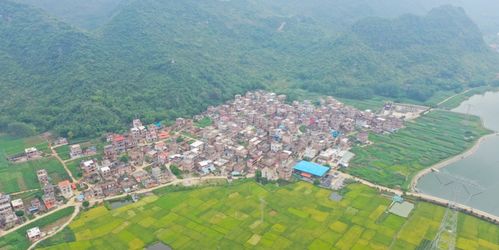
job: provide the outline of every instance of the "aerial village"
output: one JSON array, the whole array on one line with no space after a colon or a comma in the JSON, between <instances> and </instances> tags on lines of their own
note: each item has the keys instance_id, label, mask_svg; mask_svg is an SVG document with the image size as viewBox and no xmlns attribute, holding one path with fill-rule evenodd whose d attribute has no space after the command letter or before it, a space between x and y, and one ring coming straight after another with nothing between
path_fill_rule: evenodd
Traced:
<instances>
[{"instance_id":1,"label":"aerial village","mask_svg":"<svg viewBox=\"0 0 499 250\"><path fill-rule=\"evenodd\" d=\"M416 106L404 106L388 103L378 112L364 111L345 105L332 97L328 97L317 102L303 101L286 102L286 96L257 90L241 96L237 94L234 99L216 107L209 107L205 112L190 119L179 118L170 126L164 126L160 123L145 125L138 119L134 119L129 132L121 134L110 133L105 136L106 144L100 157L87 158L97 153L95 147L84 149L78 144L70 145L70 158L77 159L86 156L79 166L82 178L73 182L68 180L53 184L45 169L37 170L36 175L43 191L43 197L27 200L11 200L9 195L0 194L0 227L6 229L20 223L14 212L21 210L34 215L46 212L69 201L80 202L105 198L151 188L182 178L209 176L223 176L230 179L259 176L268 181L299 179L315 183L326 188L341 189L344 180L335 172L340 168L347 168L354 154L349 151L353 146L369 144L368 133L393 133L403 127L405 119L412 119L425 110ZM28 148L24 154L15 156L16 161L42 157L36 148ZM28 232L31 241L40 238L40 230L35 228ZM52 142L53 147L69 143L66 139L60 138Z\"/></svg>"}]
</instances>

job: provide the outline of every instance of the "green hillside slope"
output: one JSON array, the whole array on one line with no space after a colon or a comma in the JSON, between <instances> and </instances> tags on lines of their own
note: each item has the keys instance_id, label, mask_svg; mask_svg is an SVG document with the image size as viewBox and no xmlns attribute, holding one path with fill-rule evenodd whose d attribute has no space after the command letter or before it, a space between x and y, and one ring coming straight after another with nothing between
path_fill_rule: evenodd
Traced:
<instances>
[{"instance_id":1,"label":"green hillside slope","mask_svg":"<svg viewBox=\"0 0 499 250\"><path fill-rule=\"evenodd\" d=\"M127 0L86 0L82 1L78 0L13 0L21 3L28 4L42 9L66 22L83 29L91 30L96 29L109 21L122 4L126 4Z\"/></svg>"},{"instance_id":2,"label":"green hillside slope","mask_svg":"<svg viewBox=\"0 0 499 250\"><path fill-rule=\"evenodd\" d=\"M108 22L94 32L83 32L28 6L7 1L0 2L0 59L0 91L0 130L6 130L12 122L21 122L36 126L38 131L52 130L61 134L80 137L94 136L105 131L120 130L133 118L139 117L148 122L195 114L210 105L218 104L238 93L257 88L268 88L292 91L298 89L350 98L364 99L379 95L395 98L411 98L424 103L436 91L462 88L470 82L484 83L495 75L498 57L487 49L478 30L461 9L447 6L434 10L424 17L406 15L395 19L372 18L360 20L351 26L335 27L333 19L309 5L305 14L298 13L299 3L251 1L176 1L142 0L123 4ZM346 13L338 11L338 17Z\"/></svg>"}]
</instances>

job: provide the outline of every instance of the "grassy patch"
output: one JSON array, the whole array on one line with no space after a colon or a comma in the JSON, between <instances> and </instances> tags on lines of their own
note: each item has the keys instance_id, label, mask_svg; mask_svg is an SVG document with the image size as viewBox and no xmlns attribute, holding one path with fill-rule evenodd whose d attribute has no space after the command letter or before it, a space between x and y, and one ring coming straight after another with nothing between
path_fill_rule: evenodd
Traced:
<instances>
[{"instance_id":1,"label":"grassy patch","mask_svg":"<svg viewBox=\"0 0 499 250\"><path fill-rule=\"evenodd\" d=\"M57 147L55 150L60 158L63 160L67 160L70 159L70 150L69 145L64 145Z\"/></svg>"},{"instance_id":2,"label":"grassy patch","mask_svg":"<svg viewBox=\"0 0 499 250\"><path fill-rule=\"evenodd\" d=\"M23 163L2 165L0 169L0 192L9 193L32 189L40 188L40 187L36 174L37 169L45 169L48 171L52 184L69 178L61 163L53 157L52 157L42 159Z\"/></svg>"},{"instance_id":3,"label":"grassy patch","mask_svg":"<svg viewBox=\"0 0 499 250\"><path fill-rule=\"evenodd\" d=\"M398 186L407 187L415 173L423 169L431 166L441 161L463 152L472 146L478 138L490 132L482 127L479 117L471 116L467 122L466 115L443 111L433 111L412 122L408 122L406 127L395 134L387 135L371 135L370 139L374 144L364 148L354 148L353 151L356 155L347 171L352 174L381 185L392 187Z\"/></svg>"},{"instance_id":4,"label":"grassy patch","mask_svg":"<svg viewBox=\"0 0 499 250\"><path fill-rule=\"evenodd\" d=\"M375 111L380 110L388 99L387 98L379 97L375 97L371 99L359 100L340 98L338 99L347 105L349 105L361 110L366 110L371 109L369 110Z\"/></svg>"},{"instance_id":5,"label":"grassy patch","mask_svg":"<svg viewBox=\"0 0 499 250\"><path fill-rule=\"evenodd\" d=\"M50 153L50 150L48 146L48 142L40 136L36 136L24 138L17 138L6 135L0 134L0 153L3 158L20 153L23 153L25 148L31 147L35 147L39 150L45 153Z\"/></svg>"},{"instance_id":6,"label":"grassy patch","mask_svg":"<svg viewBox=\"0 0 499 250\"><path fill-rule=\"evenodd\" d=\"M197 122L196 123L195 125L200 128L204 128L212 125L213 123L212 119L209 117L203 117L202 119Z\"/></svg>"},{"instance_id":7,"label":"grassy patch","mask_svg":"<svg viewBox=\"0 0 499 250\"><path fill-rule=\"evenodd\" d=\"M23 152L26 147L35 147L39 150L47 154L51 153L47 142L41 137L37 136L26 138L14 138L4 135L0 135L0 192L7 193L17 192L32 189L40 188L36 175L36 170L46 168L53 182L57 182L69 178L62 165L53 157L48 157L38 160L15 164L11 163L6 160L7 156Z\"/></svg>"},{"instance_id":8,"label":"grassy patch","mask_svg":"<svg viewBox=\"0 0 499 250\"><path fill-rule=\"evenodd\" d=\"M374 190L359 184L349 185L342 201L334 202L329 199L330 192L307 183L299 182L277 188L269 185L263 186L251 181L246 181L226 185L165 192L160 196L153 196L130 205L111 210L100 207L84 212L69 227L76 240L68 241L71 232L66 232L67 236L58 235L50 243L49 249L70 249L123 248L139 249L159 241L176 249L230 249L255 248L260 249L293 248L300 249L375 248L386 249L392 244L396 246L406 245L408 249L414 249L423 242L433 239L443 216L444 208L425 203L418 203L414 211L408 219L390 215L381 224L376 221L379 213L390 204L390 199L381 196ZM459 238L463 247L475 244L484 247L497 242L497 226L463 215L459 215L464 224L459 226ZM262 220L261 199L265 201ZM364 206L360 210L351 206ZM468 234L476 228L476 234ZM426 222L421 225L418 221Z\"/></svg>"},{"instance_id":9,"label":"grassy patch","mask_svg":"<svg viewBox=\"0 0 499 250\"><path fill-rule=\"evenodd\" d=\"M78 179L81 178L82 174L82 172L79 166L80 166L81 161L83 161L83 157L82 159L74 160L75 161L66 162L66 165L69 170L72 174L74 178ZM88 158L91 159L91 158L92 157Z\"/></svg>"}]
</instances>

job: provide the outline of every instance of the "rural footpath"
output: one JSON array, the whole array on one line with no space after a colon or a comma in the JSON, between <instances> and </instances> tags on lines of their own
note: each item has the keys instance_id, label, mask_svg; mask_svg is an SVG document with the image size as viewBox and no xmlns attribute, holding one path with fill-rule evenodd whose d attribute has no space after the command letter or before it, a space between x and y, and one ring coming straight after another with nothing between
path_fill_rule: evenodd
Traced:
<instances>
[{"instance_id":1,"label":"rural footpath","mask_svg":"<svg viewBox=\"0 0 499 250\"><path fill-rule=\"evenodd\" d=\"M406 196L415 198L442 206L446 207L451 206L461 211L480 218L486 219L493 223L499 224L499 217L463 204L455 203L449 200L418 192L416 188L417 181L423 176L464 158L468 157L474 153L482 142L488 138L499 135L499 132L482 137L469 149L465 152L443 161L436 164L419 172L413 177L409 187L409 191L405 192L401 190L379 185L343 172L336 172L345 179L349 179L377 190L381 192L389 193L400 196ZM174 178L170 182L128 193L109 196L102 198L91 198L87 200L91 205L100 203L111 200L123 198L129 195L145 194L161 188L178 185L187 186L194 186L201 185L205 182L212 180L223 180L238 179L238 177L228 177L228 175L218 176L211 174L201 177L195 177L182 179ZM61 231L71 223L82 210L82 203L75 200L77 199L71 199L66 203L47 213L39 216L25 223L5 231L0 231L0 237L6 235L19 229L25 225L39 220L66 208L73 207L75 208L73 213L64 224L60 226L53 232L45 236L31 245L30 249L35 248L39 242L51 237ZM57 146L53 146L49 144L51 155L61 163L73 183L77 181L63 159L60 156L56 150ZM194 140L196 139L187 134L183 137ZM75 197L79 196L83 192L75 191ZM149 165L143 165L137 169L141 170ZM250 178L254 176L249 175L243 178Z\"/></svg>"}]
</instances>

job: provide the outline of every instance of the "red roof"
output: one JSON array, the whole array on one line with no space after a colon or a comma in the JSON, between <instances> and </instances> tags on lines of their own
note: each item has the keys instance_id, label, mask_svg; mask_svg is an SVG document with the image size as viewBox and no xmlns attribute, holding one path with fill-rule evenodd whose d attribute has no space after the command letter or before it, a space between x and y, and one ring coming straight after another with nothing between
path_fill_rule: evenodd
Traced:
<instances>
[{"instance_id":1,"label":"red roof","mask_svg":"<svg viewBox=\"0 0 499 250\"><path fill-rule=\"evenodd\" d=\"M305 173L301 173L301 176L308 178L311 178L313 176L311 174Z\"/></svg>"},{"instance_id":2,"label":"red roof","mask_svg":"<svg viewBox=\"0 0 499 250\"><path fill-rule=\"evenodd\" d=\"M158 156L158 157L163 158L167 158L169 154L167 153L169 152L161 152Z\"/></svg>"},{"instance_id":3,"label":"red roof","mask_svg":"<svg viewBox=\"0 0 499 250\"><path fill-rule=\"evenodd\" d=\"M125 140L125 137L122 135L115 135L113 139L116 143L116 141L121 141Z\"/></svg>"},{"instance_id":4,"label":"red roof","mask_svg":"<svg viewBox=\"0 0 499 250\"><path fill-rule=\"evenodd\" d=\"M160 139L164 139L169 137L169 133L165 131L163 131L159 133L159 137Z\"/></svg>"},{"instance_id":5,"label":"red roof","mask_svg":"<svg viewBox=\"0 0 499 250\"><path fill-rule=\"evenodd\" d=\"M64 180L66 181L62 181L58 183L58 185L59 187L64 186L72 185L71 184L69 180Z\"/></svg>"},{"instance_id":6,"label":"red roof","mask_svg":"<svg viewBox=\"0 0 499 250\"><path fill-rule=\"evenodd\" d=\"M45 200L43 201L45 206L45 207L49 210L55 206L55 202L52 200Z\"/></svg>"}]
</instances>

